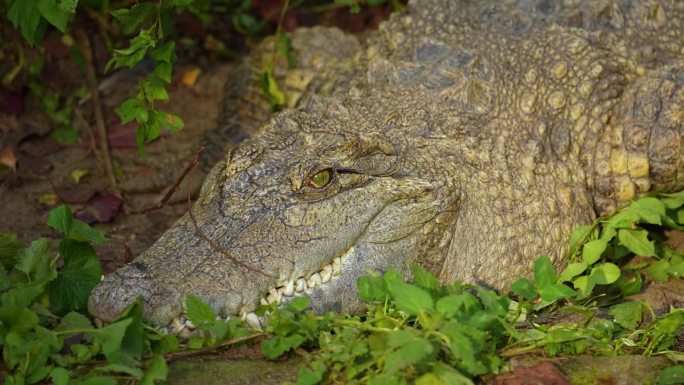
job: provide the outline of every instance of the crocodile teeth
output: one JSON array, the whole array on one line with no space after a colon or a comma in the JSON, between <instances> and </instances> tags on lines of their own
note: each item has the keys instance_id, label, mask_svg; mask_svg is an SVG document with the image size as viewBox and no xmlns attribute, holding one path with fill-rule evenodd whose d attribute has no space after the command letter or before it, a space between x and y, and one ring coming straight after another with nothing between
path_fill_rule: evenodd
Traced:
<instances>
[{"instance_id":1,"label":"crocodile teeth","mask_svg":"<svg viewBox=\"0 0 684 385\"><path fill-rule=\"evenodd\" d=\"M332 277L332 267L331 265L327 265L320 271L321 281L322 283L326 283L329 282Z\"/></svg>"},{"instance_id":2,"label":"crocodile teeth","mask_svg":"<svg viewBox=\"0 0 684 385\"><path fill-rule=\"evenodd\" d=\"M314 273L307 281L307 285L310 287L316 286L321 284L322 282L321 277L318 273Z\"/></svg>"},{"instance_id":3,"label":"crocodile teeth","mask_svg":"<svg viewBox=\"0 0 684 385\"><path fill-rule=\"evenodd\" d=\"M302 279L304 278L299 278L298 280L297 278L296 284L295 291L299 293L300 293L307 290L308 287L307 286L306 280Z\"/></svg>"},{"instance_id":4,"label":"crocodile teeth","mask_svg":"<svg viewBox=\"0 0 684 385\"><path fill-rule=\"evenodd\" d=\"M286 296L290 296L294 295L295 288L294 286L294 282L292 281L288 281L282 293L282 294Z\"/></svg>"},{"instance_id":5,"label":"crocodile teeth","mask_svg":"<svg viewBox=\"0 0 684 385\"><path fill-rule=\"evenodd\" d=\"M274 302L280 303L281 299L280 293L274 288L270 290L266 298L266 301L270 304Z\"/></svg>"},{"instance_id":6,"label":"crocodile teeth","mask_svg":"<svg viewBox=\"0 0 684 385\"><path fill-rule=\"evenodd\" d=\"M258 330L262 330L261 322L260 322L259 318L255 313L251 312L249 313L243 313L241 317L243 321L244 321L251 327Z\"/></svg>"},{"instance_id":7,"label":"crocodile teeth","mask_svg":"<svg viewBox=\"0 0 684 385\"><path fill-rule=\"evenodd\" d=\"M341 259L340 257L336 257L333 261L332 266L332 272L333 276L339 276L341 272Z\"/></svg>"}]
</instances>

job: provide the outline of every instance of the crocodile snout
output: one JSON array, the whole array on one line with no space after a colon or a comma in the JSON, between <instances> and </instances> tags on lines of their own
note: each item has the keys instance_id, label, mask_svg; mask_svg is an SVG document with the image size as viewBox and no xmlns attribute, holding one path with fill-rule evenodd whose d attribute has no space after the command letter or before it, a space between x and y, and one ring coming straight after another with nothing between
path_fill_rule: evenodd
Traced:
<instances>
[{"instance_id":1,"label":"crocodile snout","mask_svg":"<svg viewBox=\"0 0 684 385\"><path fill-rule=\"evenodd\" d=\"M89 313L105 322L113 322L127 306L136 301L138 297L142 298L143 311L146 319L154 320L162 324L168 323L174 314L179 313L181 306L180 295L176 294L171 290L162 286L158 281L154 280L152 275L144 264L140 262L134 262L125 266L108 276L95 288L90 297L88 305Z\"/></svg>"}]
</instances>

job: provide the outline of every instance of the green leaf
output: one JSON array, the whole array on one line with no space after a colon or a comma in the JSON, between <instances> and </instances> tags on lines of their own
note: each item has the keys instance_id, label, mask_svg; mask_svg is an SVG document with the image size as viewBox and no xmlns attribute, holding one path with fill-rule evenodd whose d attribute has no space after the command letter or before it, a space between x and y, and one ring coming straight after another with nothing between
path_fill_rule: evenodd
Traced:
<instances>
[{"instance_id":1,"label":"green leaf","mask_svg":"<svg viewBox=\"0 0 684 385\"><path fill-rule=\"evenodd\" d=\"M166 363L163 357L159 355L148 361L145 374L139 385L153 385L157 380L162 381L166 380L167 376L168 370Z\"/></svg>"},{"instance_id":2,"label":"green leaf","mask_svg":"<svg viewBox=\"0 0 684 385\"><path fill-rule=\"evenodd\" d=\"M295 313L301 313L309 304L309 297L305 296L301 296L303 297L298 297L287 303L286 308L287 306L287 309Z\"/></svg>"},{"instance_id":3,"label":"green leaf","mask_svg":"<svg viewBox=\"0 0 684 385\"><path fill-rule=\"evenodd\" d=\"M573 280L573 285L575 289L579 291L578 299L584 298L590 294L595 286L595 282L589 279L589 276L580 276Z\"/></svg>"},{"instance_id":4,"label":"green leaf","mask_svg":"<svg viewBox=\"0 0 684 385\"><path fill-rule=\"evenodd\" d=\"M37 0L36 6L44 18L63 33L66 33L66 27L70 17L73 13L73 10L65 9L57 4L55 0Z\"/></svg>"},{"instance_id":5,"label":"green leaf","mask_svg":"<svg viewBox=\"0 0 684 385\"><path fill-rule=\"evenodd\" d=\"M157 62L155 65L154 74L160 79L167 83L171 83L172 79L172 64L164 62Z\"/></svg>"},{"instance_id":6,"label":"green leaf","mask_svg":"<svg viewBox=\"0 0 684 385\"><path fill-rule=\"evenodd\" d=\"M362 301L371 301L384 302L389 294L382 276L359 276L357 279L357 286L359 299Z\"/></svg>"},{"instance_id":7,"label":"green leaf","mask_svg":"<svg viewBox=\"0 0 684 385\"><path fill-rule=\"evenodd\" d=\"M31 46L34 46L43 39L47 25L34 1L17 0L12 3L7 12L7 16L14 26L19 29L24 37Z\"/></svg>"},{"instance_id":8,"label":"green leaf","mask_svg":"<svg viewBox=\"0 0 684 385\"><path fill-rule=\"evenodd\" d=\"M629 206L629 209L634 211L640 218L644 222L657 225L662 225L661 218L666 215L666 205L660 200L653 197L644 197L632 202Z\"/></svg>"},{"instance_id":9,"label":"green leaf","mask_svg":"<svg viewBox=\"0 0 684 385\"><path fill-rule=\"evenodd\" d=\"M476 310L482 309L481 303L471 294L467 292L465 292L458 294L452 294L438 299L436 303L436 311L446 317L452 317L462 312L467 313L471 313Z\"/></svg>"},{"instance_id":10,"label":"green leaf","mask_svg":"<svg viewBox=\"0 0 684 385\"><path fill-rule=\"evenodd\" d=\"M143 101L136 98L126 100L119 108L116 109L116 114L120 117L122 125L126 124L130 122L135 119L139 123L145 123L148 119L148 109L143 105Z\"/></svg>"},{"instance_id":11,"label":"green leaf","mask_svg":"<svg viewBox=\"0 0 684 385\"><path fill-rule=\"evenodd\" d=\"M562 284L549 284L539 289L540 297L545 301L550 302L554 302L558 300L574 296L578 294L571 288Z\"/></svg>"},{"instance_id":12,"label":"green leaf","mask_svg":"<svg viewBox=\"0 0 684 385\"><path fill-rule=\"evenodd\" d=\"M264 93L267 97L273 107L280 107L284 105L286 100L285 95L279 86L272 72L273 71L263 71L260 76L260 81L261 87Z\"/></svg>"},{"instance_id":13,"label":"green leaf","mask_svg":"<svg viewBox=\"0 0 684 385\"><path fill-rule=\"evenodd\" d=\"M418 363L433 353L434 348L428 340L422 337L416 332L412 330L402 330L389 334L387 341L388 347L399 348L385 355L385 371L390 374L394 373L401 369Z\"/></svg>"},{"instance_id":14,"label":"green leaf","mask_svg":"<svg viewBox=\"0 0 684 385\"><path fill-rule=\"evenodd\" d=\"M644 270L650 277L658 281L663 282L667 281L669 279L670 263L667 259L661 259L654 263Z\"/></svg>"},{"instance_id":15,"label":"green leaf","mask_svg":"<svg viewBox=\"0 0 684 385\"><path fill-rule=\"evenodd\" d=\"M150 110L150 121L162 128L166 128L172 132L183 128L184 123L180 117L174 114L169 113L161 111ZM147 140L152 140L157 138L148 137Z\"/></svg>"},{"instance_id":16,"label":"green leaf","mask_svg":"<svg viewBox=\"0 0 684 385\"><path fill-rule=\"evenodd\" d=\"M583 246L582 257L584 262L589 266L593 264L600 259L602 253L606 250L607 246L607 241L603 239L597 239L591 241L587 243Z\"/></svg>"},{"instance_id":17,"label":"green leaf","mask_svg":"<svg viewBox=\"0 0 684 385\"><path fill-rule=\"evenodd\" d=\"M452 385L475 385L469 378L465 376L455 369L438 361L433 364L433 372L443 381L447 384Z\"/></svg>"},{"instance_id":18,"label":"green leaf","mask_svg":"<svg viewBox=\"0 0 684 385\"><path fill-rule=\"evenodd\" d=\"M188 317L192 323L199 326L200 325L213 323L216 319L216 315L209 305L205 303L197 297L191 294L187 294L185 299L185 303L187 307L187 313Z\"/></svg>"},{"instance_id":19,"label":"green leaf","mask_svg":"<svg viewBox=\"0 0 684 385\"><path fill-rule=\"evenodd\" d=\"M117 385L117 381L114 378L102 376L94 376L80 382L79 385Z\"/></svg>"},{"instance_id":20,"label":"green leaf","mask_svg":"<svg viewBox=\"0 0 684 385\"><path fill-rule=\"evenodd\" d=\"M168 101L169 96L161 79L160 79L143 82L142 91L145 97L148 102L159 101Z\"/></svg>"},{"instance_id":21,"label":"green leaf","mask_svg":"<svg viewBox=\"0 0 684 385\"><path fill-rule=\"evenodd\" d=\"M418 286L429 291L439 291L440 286L438 279L432 274L428 272L418 265L414 265L412 268L413 283Z\"/></svg>"},{"instance_id":22,"label":"green leaf","mask_svg":"<svg viewBox=\"0 0 684 385\"><path fill-rule=\"evenodd\" d=\"M511 290L522 297L530 300L537 297L537 293L536 288L532 282L525 278L520 278L513 282L511 286Z\"/></svg>"},{"instance_id":23,"label":"green leaf","mask_svg":"<svg viewBox=\"0 0 684 385\"><path fill-rule=\"evenodd\" d=\"M575 263L570 263L564 270L561 274L561 279L563 282L568 281L582 273L587 270L588 265L584 262L577 262Z\"/></svg>"},{"instance_id":24,"label":"green leaf","mask_svg":"<svg viewBox=\"0 0 684 385\"><path fill-rule=\"evenodd\" d=\"M60 232L68 236L69 231L70 232L73 222L73 218L71 212L69 208L66 204L63 204L51 210L48 214L47 225Z\"/></svg>"},{"instance_id":25,"label":"green leaf","mask_svg":"<svg viewBox=\"0 0 684 385\"><path fill-rule=\"evenodd\" d=\"M28 275L42 268L41 265L45 265L50 263L52 259L48 254L51 246L50 241L44 238L40 238L32 242L30 246L21 253L15 265L16 269Z\"/></svg>"},{"instance_id":26,"label":"green leaf","mask_svg":"<svg viewBox=\"0 0 684 385\"><path fill-rule=\"evenodd\" d=\"M158 5L151 2L141 2L131 7L117 10L111 12L112 16L121 24L123 32L127 35L133 33L139 24L152 19L156 16Z\"/></svg>"},{"instance_id":27,"label":"green leaf","mask_svg":"<svg viewBox=\"0 0 684 385\"><path fill-rule=\"evenodd\" d=\"M122 356L121 345L126 332L126 330L133 320L132 318L128 318L106 326L106 327L99 329L99 332L94 334L94 340L101 345L103 353L108 360L113 363L120 363Z\"/></svg>"},{"instance_id":28,"label":"green leaf","mask_svg":"<svg viewBox=\"0 0 684 385\"><path fill-rule=\"evenodd\" d=\"M272 359L276 358L280 356L287 351L291 349L299 346L305 341L305 337L298 334L287 336L288 337L278 336L274 337L261 343L261 350L264 355L268 358Z\"/></svg>"},{"instance_id":29,"label":"green leaf","mask_svg":"<svg viewBox=\"0 0 684 385\"><path fill-rule=\"evenodd\" d=\"M431 313L434 309L434 303L432 298L429 293L416 286L400 282L392 282L389 287L398 308L407 313L413 315L417 315L423 313Z\"/></svg>"},{"instance_id":30,"label":"green leaf","mask_svg":"<svg viewBox=\"0 0 684 385\"><path fill-rule=\"evenodd\" d=\"M40 295L45 291L45 283L34 283L32 284L12 288L6 292L0 295L0 303L3 306L7 306L28 307Z\"/></svg>"},{"instance_id":31,"label":"green leaf","mask_svg":"<svg viewBox=\"0 0 684 385\"><path fill-rule=\"evenodd\" d=\"M446 383L442 381L439 377L432 373L426 373L415 380L414 384L417 385L447 385Z\"/></svg>"},{"instance_id":32,"label":"green leaf","mask_svg":"<svg viewBox=\"0 0 684 385\"><path fill-rule=\"evenodd\" d=\"M127 374L135 378L135 379L139 379L143 377L144 373L140 368L122 364L112 363L107 365L101 366L96 368L97 371L104 372L122 373Z\"/></svg>"},{"instance_id":33,"label":"green leaf","mask_svg":"<svg viewBox=\"0 0 684 385\"><path fill-rule=\"evenodd\" d=\"M57 313L64 313L74 310L82 310L86 308L88 299L92 290L100 282L102 274L102 270L100 262L93 248L83 242L76 241L72 239L65 239L60 242L60 252L64 258L64 266L58 274L56 279L49 284L50 298L51 303Z\"/></svg>"},{"instance_id":34,"label":"green leaf","mask_svg":"<svg viewBox=\"0 0 684 385\"><path fill-rule=\"evenodd\" d=\"M634 329L642 320L644 305L640 302L627 302L611 306L609 312L614 317L614 321L622 327L629 330Z\"/></svg>"},{"instance_id":35,"label":"green leaf","mask_svg":"<svg viewBox=\"0 0 684 385\"><path fill-rule=\"evenodd\" d=\"M68 385L69 377L69 371L61 367L56 367L51 370L50 375L51 378L54 385Z\"/></svg>"},{"instance_id":36,"label":"green leaf","mask_svg":"<svg viewBox=\"0 0 684 385\"><path fill-rule=\"evenodd\" d=\"M594 226L590 225L580 226L575 228L572 233L570 237L569 244L571 250L577 250L581 244L583 240L588 239L590 235L594 230Z\"/></svg>"},{"instance_id":37,"label":"green leaf","mask_svg":"<svg viewBox=\"0 0 684 385\"><path fill-rule=\"evenodd\" d=\"M602 263L592 268L590 275L590 279L596 284L605 285L610 284L616 281L619 277L621 273L619 267L612 263Z\"/></svg>"},{"instance_id":38,"label":"green leaf","mask_svg":"<svg viewBox=\"0 0 684 385\"><path fill-rule=\"evenodd\" d=\"M6 233L0 233L0 263L8 272L14 266L15 262L20 250L24 248L23 244L17 237L15 233L4 232Z\"/></svg>"},{"instance_id":39,"label":"green leaf","mask_svg":"<svg viewBox=\"0 0 684 385\"><path fill-rule=\"evenodd\" d=\"M618 238L620 243L631 251L639 256L655 256L655 250L653 242L648 239L648 231L640 229L638 230L624 229L620 229L618 232Z\"/></svg>"},{"instance_id":40,"label":"green leaf","mask_svg":"<svg viewBox=\"0 0 684 385\"><path fill-rule=\"evenodd\" d=\"M545 286L549 285L554 284L558 277L555 272L554 268L549 257L547 256L541 256L535 260L534 265L534 275L535 283L540 292Z\"/></svg>"},{"instance_id":41,"label":"green leaf","mask_svg":"<svg viewBox=\"0 0 684 385\"><path fill-rule=\"evenodd\" d=\"M157 65L161 64L159 62L171 64L175 61L175 52L174 54L175 46L175 41L168 41L156 49L152 52L152 56L155 61L158 62Z\"/></svg>"},{"instance_id":42,"label":"green leaf","mask_svg":"<svg viewBox=\"0 0 684 385\"><path fill-rule=\"evenodd\" d=\"M103 232L99 230L95 229L86 223L78 219L74 219L73 222L71 232L68 237L74 240L96 244L101 244L106 242L107 240Z\"/></svg>"},{"instance_id":43,"label":"green leaf","mask_svg":"<svg viewBox=\"0 0 684 385\"><path fill-rule=\"evenodd\" d=\"M657 385L675 385L684 383L684 365L676 365L664 369L661 371L657 379Z\"/></svg>"},{"instance_id":44,"label":"green leaf","mask_svg":"<svg viewBox=\"0 0 684 385\"><path fill-rule=\"evenodd\" d=\"M62 319L56 330L60 331L67 330L89 329L93 328L93 326L88 318L82 314L74 311L72 311L65 315Z\"/></svg>"}]
</instances>

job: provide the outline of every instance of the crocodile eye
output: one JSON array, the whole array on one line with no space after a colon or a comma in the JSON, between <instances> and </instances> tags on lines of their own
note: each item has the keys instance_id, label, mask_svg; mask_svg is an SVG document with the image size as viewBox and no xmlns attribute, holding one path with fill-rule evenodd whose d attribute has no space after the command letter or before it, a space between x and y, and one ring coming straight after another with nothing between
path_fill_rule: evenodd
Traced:
<instances>
[{"instance_id":1,"label":"crocodile eye","mask_svg":"<svg viewBox=\"0 0 684 385\"><path fill-rule=\"evenodd\" d=\"M331 182L332 178L332 170L328 169L325 169L318 172L311 177L309 183L310 186L317 189L320 189L326 186Z\"/></svg>"}]
</instances>

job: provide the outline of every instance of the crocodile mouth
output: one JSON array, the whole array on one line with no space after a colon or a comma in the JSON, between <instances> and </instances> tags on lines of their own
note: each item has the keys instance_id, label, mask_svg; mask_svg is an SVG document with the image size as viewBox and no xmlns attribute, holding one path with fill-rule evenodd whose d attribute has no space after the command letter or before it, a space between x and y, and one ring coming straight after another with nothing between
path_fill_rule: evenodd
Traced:
<instances>
[{"instance_id":1,"label":"crocodile mouth","mask_svg":"<svg viewBox=\"0 0 684 385\"><path fill-rule=\"evenodd\" d=\"M343 255L336 257L329 263L317 270L311 273L301 275L296 278L288 280L284 282L279 282L262 296L259 301L260 305L269 305L274 303L280 305L299 297L312 294L318 288L324 287L332 283L341 275L342 267L354 252L354 248L352 245ZM159 329L163 333L169 333L177 335L181 337L189 337L193 334L197 327L190 320L187 315L187 308L183 302L181 314L173 319L168 325ZM228 320L234 317L238 317L253 329L262 330L265 325L265 317L256 314L254 311L243 311L238 315L224 317ZM223 318L217 316L217 319Z\"/></svg>"}]
</instances>

